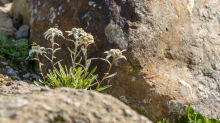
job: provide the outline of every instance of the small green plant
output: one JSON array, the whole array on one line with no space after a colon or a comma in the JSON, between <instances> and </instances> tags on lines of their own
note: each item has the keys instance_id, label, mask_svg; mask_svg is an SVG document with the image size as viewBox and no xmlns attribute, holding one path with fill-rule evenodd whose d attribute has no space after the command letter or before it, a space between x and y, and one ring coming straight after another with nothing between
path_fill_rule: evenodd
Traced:
<instances>
[{"instance_id":1,"label":"small green plant","mask_svg":"<svg viewBox=\"0 0 220 123\"><path fill-rule=\"evenodd\" d=\"M211 119L206 121L204 117L200 114L199 113L197 114L195 113L193 108L190 107L190 105L188 105L188 111L187 109L188 115L187 119L183 117L180 116L178 120L178 123L220 123L220 121L215 119ZM159 121L156 123L168 123L170 122L164 119L162 120L164 121Z\"/></svg>"},{"instance_id":2,"label":"small green plant","mask_svg":"<svg viewBox=\"0 0 220 123\"><path fill-rule=\"evenodd\" d=\"M28 58L29 50L29 46L27 41L23 39L18 40L13 42L13 40L11 39L9 39L5 36L0 36L0 56L6 57L12 60L13 64L13 68L16 70L18 69L17 66L19 66L20 62L24 62L23 66L20 67L23 67L28 64L28 61L26 61L27 56Z\"/></svg>"},{"instance_id":3,"label":"small green plant","mask_svg":"<svg viewBox=\"0 0 220 123\"><path fill-rule=\"evenodd\" d=\"M93 58L87 59L87 49L90 44L94 43L94 39L92 35L88 33L87 33L82 29L73 28L71 31L66 31L68 34L68 36L72 35L74 36L74 40L65 38L63 35L62 31L61 31L56 28L49 28L44 34L46 39L52 38L50 39L52 46L52 48L47 48L47 50L51 50L52 54L50 59L46 54L45 50L38 45L37 44L38 49L37 51L35 47L32 47L32 49L29 54L30 55L35 52L37 56L38 57L33 59L33 60L37 60L39 63L40 74L41 74L44 80L40 80L39 82L35 82L35 84L42 86L47 85L51 88L62 87L68 87L77 89L81 89L90 90L92 86L97 85L95 91L101 91L111 86L112 85L107 85L103 87L99 87L105 79L112 77L116 75L116 73L109 75L109 73L112 67L114 62L122 58L126 59L127 58L121 54L126 50L119 51L121 50L117 49L112 49L109 51L103 52L108 54L106 58ZM54 64L55 52L61 48L57 48L53 47L56 45L59 46L59 44L55 43L54 38L56 35L64 38L69 41L73 42L75 44L75 48L72 50L68 47L69 50L71 54L72 65L69 69L65 66L64 68L60 63L62 60L59 61ZM93 68L91 72L88 72L89 68L90 65L92 60L96 60L98 59L103 60L107 62L110 66L107 72L101 80L99 83L98 79L98 75L93 75L97 68L97 67ZM38 55L39 53L47 58L51 62L52 66L52 70L49 70L49 74L48 72L45 78L42 72L42 68L41 68L43 64L40 61ZM81 52L84 58L84 65L80 64L83 58L81 56L77 62L76 61L77 57L79 57ZM111 63L108 59L109 57L113 57L113 59ZM76 49L80 46L81 46L81 50L79 51ZM54 66L58 64L59 69L58 69Z\"/></svg>"}]
</instances>

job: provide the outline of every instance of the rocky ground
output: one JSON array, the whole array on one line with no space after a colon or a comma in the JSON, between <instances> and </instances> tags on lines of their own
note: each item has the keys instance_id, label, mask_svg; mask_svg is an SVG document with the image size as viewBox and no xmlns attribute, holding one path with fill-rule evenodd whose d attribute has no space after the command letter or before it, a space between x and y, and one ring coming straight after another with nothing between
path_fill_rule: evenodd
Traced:
<instances>
[{"instance_id":1,"label":"rocky ground","mask_svg":"<svg viewBox=\"0 0 220 123\"><path fill-rule=\"evenodd\" d=\"M0 74L1 74L5 77L2 77L2 79L5 78L9 78L9 79L11 78L13 80L21 80L25 82L32 83L33 81L37 81L42 78L41 77L41 76L37 74L29 73L27 67L23 67L18 70L14 70L12 67L12 62L9 60L3 57L0 57Z\"/></svg>"},{"instance_id":2,"label":"rocky ground","mask_svg":"<svg viewBox=\"0 0 220 123\"><path fill-rule=\"evenodd\" d=\"M153 123L145 117L138 114L129 107L112 96L98 93L92 91L78 90L66 88L60 88L53 90L46 87L39 87L20 81L10 82L10 86L0 86L0 122L3 123L66 123Z\"/></svg>"},{"instance_id":3,"label":"rocky ground","mask_svg":"<svg viewBox=\"0 0 220 123\"><path fill-rule=\"evenodd\" d=\"M10 13L9 15L12 5L12 0L0 0L0 35L6 35L12 38L13 38L13 42L16 46L16 41L20 39L23 39L27 41L28 43L29 33L29 28L31 28L27 25L22 25L21 21L17 19L14 19L10 18ZM35 80L37 81L42 77L37 74L34 74L30 72L29 73L28 66L24 66L24 62L19 62L17 67L18 69L16 70L12 67L13 61L9 59L3 58L5 57L0 57L0 74L4 75L4 77L9 78L10 78L13 80L21 80L26 82L31 83ZM24 67L21 67L22 66Z\"/></svg>"}]
</instances>

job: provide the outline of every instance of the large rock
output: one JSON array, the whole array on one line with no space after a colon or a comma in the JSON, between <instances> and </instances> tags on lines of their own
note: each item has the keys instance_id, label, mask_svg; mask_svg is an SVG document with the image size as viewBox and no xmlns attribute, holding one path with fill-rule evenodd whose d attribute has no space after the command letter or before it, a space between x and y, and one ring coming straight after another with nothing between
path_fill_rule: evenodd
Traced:
<instances>
[{"instance_id":1,"label":"large rock","mask_svg":"<svg viewBox=\"0 0 220 123\"><path fill-rule=\"evenodd\" d=\"M116 63L112 72L118 71L118 75L105 83L114 85L106 92L120 99L155 122L164 117L172 122L176 121L179 115L186 115L186 106L189 102L196 110L207 118L220 118L220 59L220 50L219 46L220 38L219 22L220 14L220 5L218 1L214 0L155 0L151 1L143 0L82 0L57 0L51 1L41 0L35 1L30 0L23 5L30 8L21 8L21 10L30 10L21 15L30 24L32 40L45 47L50 47L50 43L44 39L43 33L50 27L58 26L62 31L71 30L71 27L81 27L92 34L95 38L95 44L89 47L89 57L103 56L103 51L113 48L128 49L126 55L128 60L126 62L122 60ZM73 44L58 37L57 41L60 45L62 49L56 55L57 59L64 59L63 65L70 65L71 63L67 47L73 48ZM101 62L97 62L100 71L107 66ZM44 58L43 63L48 67L50 63ZM19 6L13 10L20 10ZM25 0L15 2L20 2Z\"/></svg>"},{"instance_id":2,"label":"large rock","mask_svg":"<svg viewBox=\"0 0 220 123\"><path fill-rule=\"evenodd\" d=\"M12 6L10 13L10 15L17 19L18 21L23 23L24 24L30 25L31 13L33 7L32 0L14 0Z\"/></svg>"},{"instance_id":3,"label":"large rock","mask_svg":"<svg viewBox=\"0 0 220 123\"><path fill-rule=\"evenodd\" d=\"M129 107L124 104L118 100L111 96L98 93L91 91L70 89L66 88L62 88L51 90L41 87L37 87L33 85L29 85L23 82L14 82L12 85L3 87L0 86L0 123L26 123L24 122L32 123L50 123L48 122L58 123L62 122L69 123L153 123L143 116L138 114Z\"/></svg>"},{"instance_id":4,"label":"large rock","mask_svg":"<svg viewBox=\"0 0 220 123\"><path fill-rule=\"evenodd\" d=\"M8 11L9 13L12 5L12 3L7 3L12 1L11 0L0 0L0 35L10 35L14 34L15 31L15 27L14 29L12 21L8 13Z\"/></svg>"},{"instance_id":5,"label":"large rock","mask_svg":"<svg viewBox=\"0 0 220 123\"><path fill-rule=\"evenodd\" d=\"M3 11L5 10L2 8L0 8L0 19L1 17L0 22L0 35L10 35L14 34L15 31L15 27L14 29L12 21L11 19L7 13L4 12L8 10Z\"/></svg>"}]
</instances>

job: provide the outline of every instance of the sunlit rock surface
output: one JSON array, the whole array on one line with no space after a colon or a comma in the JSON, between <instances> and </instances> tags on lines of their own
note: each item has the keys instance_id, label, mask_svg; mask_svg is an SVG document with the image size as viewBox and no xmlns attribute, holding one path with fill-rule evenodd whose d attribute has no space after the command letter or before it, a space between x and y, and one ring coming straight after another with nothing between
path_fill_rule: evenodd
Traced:
<instances>
[{"instance_id":1,"label":"sunlit rock surface","mask_svg":"<svg viewBox=\"0 0 220 123\"><path fill-rule=\"evenodd\" d=\"M115 98L109 95L106 95L91 91L70 89L68 88L61 88L53 90L43 87L39 87L32 85L30 85L24 82L17 81L15 82L11 82L9 86L0 86L0 122L3 123L49 123L47 122L58 123L62 122L65 123L154 123L145 117L136 113L131 108Z\"/></svg>"},{"instance_id":2,"label":"sunlit rock surface","mask_svg":"<svg viewBox=\"0 0 220 123\"><path fill-rule=\"evenodd\" d=\"M164 118L168 119L171 122L175 122L180 114L186 116L186 107L189 103L199 113L203 114L207 118L220 118L220 90L219 86L220 82L220 58L219 60L220 50L219 46L220 40L219 22L220 16L220 2L217 0L157 0L150 1L146 0L96 0L91 1L87 0L56 0L50 1L42 0L34 1L30 0L26 2L22 0L14 2L18 5L23 1L22 5L26 7L21 9L27 10L28 14L22 14L25 24L29 24L31 29L31 34L32 40L45 47L50 47L50 43L44 39L43 34L49 27L59 27L62 31L71 30L72 27L82 28L93 35L95 38L95 43L89 47L89 52L88 57L104 57L103 52L112 48L127 49L126 56L128 60L122 60L114 64L113 72L118 72L117 76L105 82L114 85L106 92L121 100L140 113L148 117L155 122ZM71 65L70 55L68 52L68 47L73 48L73 44L59 37L57 41L62 49L56 55L57 59L64 59L63 65ZM106 64L99 61L91 65L98 65L99 73L103 73L103 68L107 69ZM49 62L45 59L42 61L49 67ZM21 8L15 6L14 11Z\"/></svg>"}]
</instances>

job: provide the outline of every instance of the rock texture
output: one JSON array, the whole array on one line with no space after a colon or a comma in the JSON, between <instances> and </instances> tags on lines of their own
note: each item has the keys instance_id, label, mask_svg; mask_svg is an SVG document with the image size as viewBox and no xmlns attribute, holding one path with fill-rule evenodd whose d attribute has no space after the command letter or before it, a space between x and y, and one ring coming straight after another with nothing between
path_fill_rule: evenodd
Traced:
<instances>
[{"instance_id":1,"label":"rock texture","mask_svg":"<svg viewBox=\"0 0 220 123\"><path fill-rule=\"evenodd\" d=\"M11 64L10 61L5 58L0 56L0 74L1 74L5 75L7 72L7 70L11 68Z\"/></svg>"},{"instance_id":2,"label":"rock texture","mask_svg":"<svg viewBox=\"0 0 220 123\"><path fill-rule=\"evenodd\" d=\"M1 10L6 13L9 13L11 9L12 3L13 2L7 3L5 4L0 2L0 10Z\"/></svg>"},{"instance_id":3,"label":"rock texture","mask_svg":"<svg viewBox=\"0 0 220 123\"><path fill-rule=\"evenodd\" d=\"M14 29L12 21L7 13L4 13L8 11L2 8L0 8L0 19L1 17L0 22L0 35L12 35L15 31L15 27Z\"/></svg>"},{"instance_id":4,"label":"rock texture","mask_svg":"<svg viewBox=\"0 0 220 123\"><path fill-rule=\"evenodd\" d=\"M31 28L27 25L22 25L19 29L15 34L16 39L27 38L29 37L29 28Z\"/></svg>"},{"instance_id":5,"label":"rock texture","mask_svg":"<svg viewBox=\"0 0 220 123\"><path fill-rule=\"evenodd\" d=\"M30 25L31 14L32 8L33 7L32 0L13 0L12 9L11 7L10 15L17 19L18 21L24 23L22 24L26 24Z\"/></svg>"},{"instance_id":6,"label":"rock texture","mask_svg":"<svg viewBox=\"0 0 220 123\"><path fill-rule=\"evenodd\" d=\"M69 30L73 27L83 28L95 37L95 44L89 47L89 57L103 57L103 51L113 48L128 49L126 55L129 60L116 62L113 70L118 72L117 76L105 83L114 85L106 92L120 99L155 122L162 119L163 117L173 122L177 121L178 115L186 115L186 106L189 102L196 110L207 118L220 118L220 62L220 52L219 48L220 36L219 24L220 14L220 2L216 0L143 0L91 0L70 0L56 0L52 1L40 0L36 1L30 0L23 4L22 1L13 1L24 6L21 10L30 10L21 15L30 24L32 40L45 47L50 47L49 40L46 44L42 34L49 28L55 26L64 31ZM73 48L73 45L60 38L56 39L62 48L56 55L57 59L64 59L63 65L71 65L67 47ZM101 62L97 62L100 71L107 66ZM20 8L20 6L13 8L15 14ZM49 62L42 60L48 66Z\"/></svg>"},{"instance_id":7,"label":"rock texture","mask_svg":"<svg viewBox=\"0 0 220 123\"><path fill-rule=\"evenodd\" d=\"M90 91L70 89L66 88L60 88L55 90L51 90L43 87L39 87L22 82L15 82L8 86L0 86L0 122L5 123L50 123L48 122L58 123L62 122L63 123L153 123L143 116L138 114L129 107L124 104L111 96L98 93Z\"/></svg>"},{"instance_id":8,"label":"rock texture","mask_svg":"<svg viewBox=\"0 0 220 123\"><path fill-rule=\"evenodd\" d=\"M12 0L0 0L1 5L2 4L4 4L14 1Z\"/></svg>"},{"instance_id":9,"label":"rock texture","mask_svg":"<svg viewBox=\"0 0 220 123\"><path fill-rule=\"evenodd\" d=\"M8 12L9 14L12 4L13 3L8 3L12 1L10 0L0 0L0 19L1 17L0 22L0 35L11 35L15 32L15 28L13 26L12 20L10 18Z\"/></svg>"}]
</instances>

